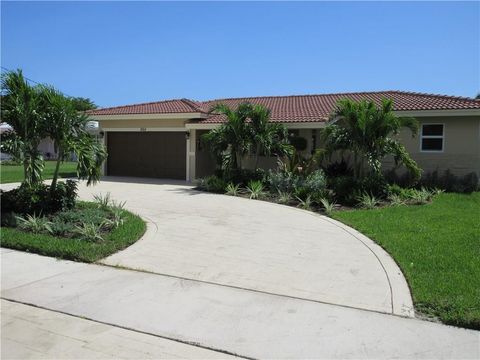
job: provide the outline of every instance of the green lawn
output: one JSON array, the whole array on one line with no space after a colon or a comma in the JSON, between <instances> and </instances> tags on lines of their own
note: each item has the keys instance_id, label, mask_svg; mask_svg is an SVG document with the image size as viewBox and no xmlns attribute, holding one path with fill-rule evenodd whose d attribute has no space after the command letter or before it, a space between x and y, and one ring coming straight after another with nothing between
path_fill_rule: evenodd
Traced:
<instances>
[{"instance_id":1,"label":"green lawn","mask_svg":"<svg viewBox=\"0 0 480 360\"><path fill-rule=\"evenodd\" d=\"M23 181L23 165L12 165L0 164L0 183L6 183L19 182ZM61 164L59 173L60 177L76 177L76 162L65 162ZM45 168L42 175L44 179L51 179L56 165L56 161L45 161Z\"/></svg>"},{"instance_id":2,"label":"green lawn","mask_svg":"<svg viewBox=\"0 0 480 360\"><path fill-rule=\"evenodd\" d=\"M435 317L448 324L471 328L480 329L480 191L469 195L448 193L438 195L431 204L420 206L409 206L389 207L372 210L358 210L333 213L333 217L355 228L376 241L389 252L401 268L410 286L416 310L426 315Z\"/></svg>"},{"instance_id":3,"label":"green lawn","mask_svg":"<svg viewBox=\"0 0 480 360\"><path fill-rule=\"evenodd\" d=\"M70 260L86 262L93 262L112 254L127 247L137 241L144 233L146 229L146 224L140 217L129 212L125 211L124 223L106 235L103 241L99 242L93 242L77 239L56 237L51 235L42 233L36 234L9 227L1 227L1 246L4 247L14 249ZM82 206L91 206L88 202Z\"/></svg>"}]
</instances>

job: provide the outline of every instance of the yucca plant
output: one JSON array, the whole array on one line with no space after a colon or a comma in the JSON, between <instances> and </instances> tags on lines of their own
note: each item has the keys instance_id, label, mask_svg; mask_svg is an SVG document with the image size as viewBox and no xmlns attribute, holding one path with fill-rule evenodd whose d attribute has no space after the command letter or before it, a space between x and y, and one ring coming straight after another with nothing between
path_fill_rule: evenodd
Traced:
<instances>
[{"instance_id":1,"label":"yucca plant","mask_svg":"<svg viewBox=\"0 0 480 360\"><path fill-rule=\"evenodd\" d=\"M311 211L312 209L313 202L312 201L311 195L309 195L304 199L302 199L298 197L296 197L299 202L298 207L302 208L302 209Z\"/></svg>"},{"instance_id":2,"label":"yucca plant","mask_svg":"<svg viewBox=\"0 0 480 360\"><path fill-rule=\"evenodd\" d=\"M326 198L322 198L321 197L320 202L322 205L326 214L329 215L333 212L336 204L335 202L331 202L327 199Z\"/></svg>"},{"instance_id":3,"label":"yucca plant","mask_svg":"<svg viewBox=\"0 0 480 360\"><path fill-rule=\"evenodd\" d=\"M292 194L289 192L278 191L278 202L282 204L289 204L292 200Z\"/></svg>"},{"instance_id":4,"label":"yucca plant","mask_svg":"<svg viewBox=\"0 0 480 360\"><path fill-rule=\"evenodd\" d=\"M232 196L237 196L239 195L240 185L238 184L229 183L226 187L226 194Z\"/></svg>"},{"instance_id":5,"label":"yucca plant","mask_svg":"<svg viewBox=\"0 0 480 360\"><path fill-rule=\"evenodd\" d=\"M111 196L109 192L108 193L104 195L100 194L96 195L93 196L94 201L100 209L106 210L110 207L111 201Z\"/></svg>"},{"instance_id":6,"label":"yucca plant","mask_svg":"<svg viewBox=\"0 0 480 360\"><path fill-rule=\"evenodd\" d=\"M246 188L247 191L250 195L250 199L257 199L264 194L264 186L262 182L258 180L250 180Z\"/></svg>"},{"instance_id":7,"label":"yucca plant","mask_svg":"<svg viewBox=\"0 0 480 360\"><path fill-rule=\"evenodd\" d=\"M379 201L376 197L372 195L365 192L364 191L357 199L359 206L365 209L373 209L378 205Z\"/></svg>"},{"instance_id":8,"label":"yucca plant","mask_svg":"<svg viewBox=\"0 0 480 360\"><path fill-rule=\"evenodd\" d=\"M103 224L99 225L95 225L94 223L84 223L80 225L82 226L75 226L75 230L74 232L82 239L87 241L96 242L100 242L104 240L102 236L101 235L101 229Z\"/></svg>"},{"instance_id":9,"label":"yucca plant","mask_svg":"<svg viewBox=\"0 0 480 360\"><path fill-rule=\"evenodd\" d=\"M28 215L24 218L16 215L17 222L20 229L34 233L39 233L46 232L53 233L52 226L51 228L52 223L45 217L38 216L34 215Z\"/></svg>"}]
</instances>

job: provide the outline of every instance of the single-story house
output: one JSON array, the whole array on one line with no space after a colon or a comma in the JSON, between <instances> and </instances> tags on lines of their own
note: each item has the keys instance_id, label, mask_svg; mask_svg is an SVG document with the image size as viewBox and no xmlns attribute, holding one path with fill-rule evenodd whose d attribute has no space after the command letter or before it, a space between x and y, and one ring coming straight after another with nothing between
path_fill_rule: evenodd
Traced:
<instances>
[{"instance_id":1,"label":"single-story house","mask_svg":"<svg viewBox=\"0 0 480 360\"><path fill-rule=\"evenodd\" d=\"M400 137L410 154L425 172L450 170L453 174L461 176L473 172L480 176L480 101L468 98L398 91L383 91L379 92L366 92L312 95L230 98L199 102L186 99L169 100L91 110L88 114L98 123L109 154L104 170L105 175L184 179L188 181L211 174L215 163L200 141L201 135L225 122L223 115L208 113L213 104L224 103L232 108L243 102L261 104L271 109L271 121L285 124L289 130L307 139L307 154L316 148L322 147L320 132L326 125L339 99L348 98L358 101L364 99L380 102L382 98L391 98L394 103L394 109L397 115L414 117L420 122L420 132L414 139L408 131L400 133ZM274 166L275 160L266 158L260 163L264 167Z\"/></svg>"}]
</instances>

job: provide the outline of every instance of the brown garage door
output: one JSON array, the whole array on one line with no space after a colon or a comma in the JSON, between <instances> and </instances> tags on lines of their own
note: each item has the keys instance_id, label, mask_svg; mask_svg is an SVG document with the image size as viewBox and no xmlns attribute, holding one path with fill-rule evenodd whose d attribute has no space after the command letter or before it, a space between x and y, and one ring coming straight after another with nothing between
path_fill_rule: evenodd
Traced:
<instances>
[{"instance_id":1,"label":"brown garage door","mask_svg":"<svg viewBox=\"0 0 480 360\"><path fill-rule=\"evenodd\" d=\"M186 141L184 132L109 132L107 135L107 148L108 152L107 169L107 175L118 176L146 177L157 178L185 179L186 175Z\"/></svg>"}]
</instances>

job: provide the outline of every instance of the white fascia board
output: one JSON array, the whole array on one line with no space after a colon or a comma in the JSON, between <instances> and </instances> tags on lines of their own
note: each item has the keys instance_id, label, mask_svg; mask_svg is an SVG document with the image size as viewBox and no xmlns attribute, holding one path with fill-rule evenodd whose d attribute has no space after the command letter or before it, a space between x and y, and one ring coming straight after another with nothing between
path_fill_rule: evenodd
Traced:
<instances>
[{"instance_id":1,"label":"white fascia board","mask_svg":"<svg viewBox=\"0 0 480 360\"><path fill-rule=\"evenodd\" d=\"M409 111L393 111L397 116L404 117L437 117L460 116L480 116L480 109L463 109L459 110L431 110Z\"/></svg>"},{"instance_id":2,"label":"white fascia board","mask_svg":"<svg viewBox=\"0 0 480 360\"><path fill-rule=\"evenodd\" d=\"M89 117L93 120L101 121L116 120L152 120L175 119L185 119L185 120L197 118L206 118L208 115L201 113L170 113L166 114L135 114L113 115L90 115Z\"/></svg>"},{"instance_id":3,"label":"white fascia board","mask_svg":"<svg viewBox=\"0 0 480 360\"><path fill-rule=\"evenodd\" d=\"M289 129L314 129L323 128L326 126L324 121L320 122L298 122L294 123L288 122L280 122L280 123L284 125ZM199 130L203 129L208 130L216 128L220 126L220 123L209 123L205 124L199 123L187 123L185 125L187 129L195 129Z\"/></svg>"}]
</instances>

